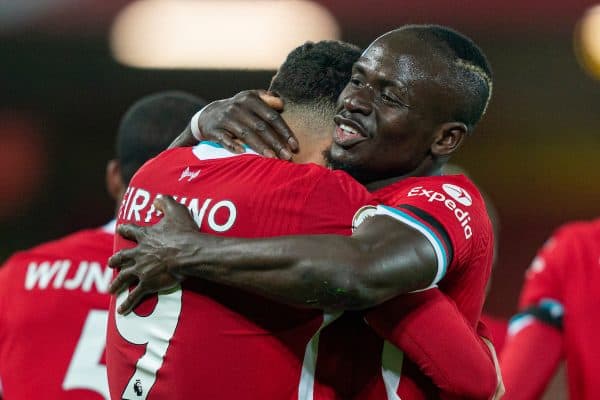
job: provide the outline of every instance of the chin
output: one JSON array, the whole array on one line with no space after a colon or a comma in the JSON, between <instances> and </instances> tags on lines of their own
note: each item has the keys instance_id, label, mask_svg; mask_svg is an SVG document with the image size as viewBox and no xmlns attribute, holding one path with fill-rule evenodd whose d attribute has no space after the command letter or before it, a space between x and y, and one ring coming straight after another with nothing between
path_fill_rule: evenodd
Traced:
<instances>
[{"instance_id":1,"label":"chin","mask_svg":"<svg viewBox=\"0 0 600 400\"><path fill-rule=\"evenodd\" d=\"M340 146L335 143L333 143L329 150L329 155L328 159L339 163L343 163L352 164L356 163L357 155L353 152L353 148L347 149Z\"/></svg>"},{"instance_id":2,"label":"chin","mask_svg":"<svg viewBox=\"0 0 600 400\"><path fill-rule=\"evenodd\" d=\"M327 161L329 169L340 170L344 171L363 184L371 181L371 177L368 169L363 168L361 164L356 161L356 157L354 157L346 150L334 144L324 155Z\"/></svg>"}]
</instances>

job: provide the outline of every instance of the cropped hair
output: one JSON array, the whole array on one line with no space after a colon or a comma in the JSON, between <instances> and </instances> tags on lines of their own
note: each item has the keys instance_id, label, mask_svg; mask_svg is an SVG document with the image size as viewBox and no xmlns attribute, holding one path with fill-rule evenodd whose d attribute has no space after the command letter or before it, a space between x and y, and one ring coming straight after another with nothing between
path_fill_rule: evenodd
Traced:
<instances>
[{"instance_id":1,"label":"cropped hair","mask_svg":"<svg viewBox=\"0 0 600 400\"><path fill-rule=\"evenodd\" d=\"M361 49L354 45L340 41L325 40L317 42L307 42L293 50L287 57L272 80L269 90L281 97L287 105L291 103L295 105L324 107L331 111L334 110L338 97L350 79L353 64L361 56Z\"/></svg>"},{"instance_id":2,"label":"cropped hair","mask_svg":"<svg viewBox=\"0 0 600 400\"><path fill-rule=\"evenodd\" d=\"M126 111L119 124L116 143L117 158L121 167L121 175L124 183L128 184L135 173L145 162L167 148L170 143L185 129L192 116L206 104L204 100L191 94L177 91L165 91L146 96L137 101Z\"/></svg>"},{"instance_id":3,"label":"cropped hair","mask_svg":"<svg viewBox=\"0 0 600 400\"><path fill-rule=\"evenodd\" d=\"M463 99L462 104L457 104L454 117L472 128L477 124L484 114L491 98L493 87L493 76L491 67L482 50L468 37L450 28L437 25L406 25L396 31L412 34L430 44L434 50L435 55L446 61L448 65L450 74L454 81L452 83Z\"/></svg>"}]
</instances>

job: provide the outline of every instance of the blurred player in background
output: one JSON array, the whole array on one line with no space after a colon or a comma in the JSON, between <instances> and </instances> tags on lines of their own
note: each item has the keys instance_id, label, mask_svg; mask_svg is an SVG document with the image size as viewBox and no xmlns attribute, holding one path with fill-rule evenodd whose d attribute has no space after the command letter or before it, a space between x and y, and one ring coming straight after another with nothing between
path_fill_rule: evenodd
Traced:
<instances>
[{"instance_id":1,"label":"blurred player in background","mask_svg":"<svg viewBox=\"0 0 600 400\"><path fill-rule=\"evenodd\" d=\"M501 354L501 363L506 385L506 399L536 399L540 398L563 358L566 362L569 399L586 400L598 399L597 384L600 380L600 346L597 335L600 331L600 320L597 313L600 308L600 296L598 292L600 285L600 219L587 222L574 222L559 228L540 250L527 271L519 303L520 312L511 319L507 342Z\"/></svg>"},{"instance_id":2,"label":"blurred player in background","mask_svg":"<svg viewBox=\"0 0 600 400\"><path fill-rule=\"evenodd\" d=\"M355 66L353 78L342 93L344 111L338 117L331 162L352 164L352 171L373 189L389 184L380 195L393 205L404 209L398 212L388 207L378 207L376 212L386 216L369 218L364 223L372 230L356 234L349 240L331 235L244 241L198 234L185 208L165 199L171 209L183 210L178 217L185 227L173 237L163 230L166 218L153 228L128 227L120 231L143 244L137 249L124 251L114 257L112 264L124 266L118 285L140 282L125 301L126 294L118 301L126 312L144 295L166 287L157 272L169 266L175 274L186 273L242 288L296 305L325 309L364 308L378 304L402 292L434 285L444 276L445 270L452 271L441 284L452 294L468 321L474 326L478 320L492 255L491 230L483 202L474 185L462 176L437 177L441 167L482 115L491 94L489 67L479 49L466 38L446 28L430 26L409 26L383 35L369 47ZM272 111L241 113L235 99L219 102L210 112L219 119L231 109L238 113L237 123L225 120L218 134L227 147L233 146L228 132L240 130L241 138L264 145L265 137L250 139L254 122L264 134L267 126L282 123ZM384 374L389 380L377 386L379 395L395 398L399 377L396 370ZM379 319L369 312L371 325L383 331L391 321L379 312ZM433 175L426 178L407 178L398 186L390 185L403 172L420 176ZM340 197L330 196L338 207L348 206ZM287 132L286 143L274 148L281 156L291 134ZM442 80L433 85L427 78L440 75ZM361 290L352 287L356 279L368 279L360 283ZM480 394L489 388L480 380ZM413 67L396 69L407 61ZM381 126L369 120L375 114ZM409 83L412 91L401 90ZM257 146L266 156L268 149ZM133 257L138 264L129 267ZM376 398L366 392L363 398ZM439 91L445 84L453 87ZM259 122L265 114L267 122ZM482 396L490 397L493 390Z\"/></svg>"},{"instance_id":3,"label":"blurred player in background","mask_svg":"<svg viewBox=\"0 0 600 400\"><path fill-rule=\"evenodd\" d=\"M106 265L113 249L115 220L100 228L83 230L15 254L7 260L0 270L0 378L5 398L11 400L28 399L109 399L104 357L109 299L108 289L113 273ZM198 98L181 92L162 92L142 98L135 103L122 118L117 135L117 157L108 162L106 170L106 187L113 199L119 203L129 181L137 169L146 161L164 149L181 131L195 111L205 103Z\"/></svg>"}]
</instances>

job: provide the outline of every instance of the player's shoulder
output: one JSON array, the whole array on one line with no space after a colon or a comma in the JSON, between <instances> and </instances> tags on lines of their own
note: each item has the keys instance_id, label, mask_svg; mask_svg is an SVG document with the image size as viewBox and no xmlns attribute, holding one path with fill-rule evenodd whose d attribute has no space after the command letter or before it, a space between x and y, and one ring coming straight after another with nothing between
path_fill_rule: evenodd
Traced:
<instances>
[{"instance_id":1,"label":"player's shoulder","mask_svg":"<svg viewBox=\"0 0 600 400\"><path fill-rule=\"evenodd\" d=\"M114 230L111 231L108 226L100 228L86 229L80 230L57 239L42 243L28 249L18 251L11 256L4 264L5 268L17 267L34 259L46 259L73 258L77 259L81 258L90 257L100 259L108 258L112 253L112 249L114 238Z\"/></svg>"},{"instance_id":2,"label":"player's shoulder","mask_svg":"<svg viewBox=\"0 0 600 400\"><path fill-rule=\"evenodd\" d=\"M154 171L162 169L165 166L171 165L174 160L180 160L183 158L190 157L192 154L192 149L189 147L177 147L179 148L168 149L163 151L154 157L146 161L136 172L132 178L132 180L139 179L139 177L145 175L150 171Z\"/></svg>"},{"instance_id":3,"label":"player's shoulder","mask_svg":"<svg viewBox=\"0 0 600 400\"><path fill-rule=\"evenodd\" d=\"M555 230L555 235L573 237L580 237L590 235L596 235L600 234L600 218L593 220L583 220L571 221L560 226Z\"/></svg>"},{"instance_id":4,"label":"player's shoulder","mask_svg":"<svg viewBox=\"0 0 600 400\"><path fill-rule=\"evenodd\" d=\"M554 245L568 245L572 243L577 244L582 244L591 241L596 243L600 243L600 218L593 220L584 220L572 221L564 224L555 229L549 240L545 243L544 248L549 250L557 246Z\"/></svg>"},{"instance_id":5,"label":"player's shoulder","mask_svg":"<svg viewBox=\"0 0 600 400\"><path fill-rule=\"evenodd\" d=\"M414 177L406 178L402 180L377 191L375 194L385 203L392 203L399 202L406 198L415 198L432 203L434 202L450 200L464 206L475 206L479 205L485 207L483 198L478 188L469 178L461 174L456 175L447 175Z\"/></svg>"}]
</instances>

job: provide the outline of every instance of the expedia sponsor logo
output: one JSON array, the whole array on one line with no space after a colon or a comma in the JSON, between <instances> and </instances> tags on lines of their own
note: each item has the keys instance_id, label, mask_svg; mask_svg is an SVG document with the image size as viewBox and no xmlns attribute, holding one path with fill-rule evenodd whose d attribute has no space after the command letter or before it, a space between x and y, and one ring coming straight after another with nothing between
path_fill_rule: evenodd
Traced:
<instances>
[{"instance_id":1,"label":"expedia sponsor logo","mask_svg":"<svg viewBox=\"0 0 600 400\"><path fill-rule=\"evenodd\" d=\"M373 206L368 205L360 208L355 214L353 218L352 225L352 232L353 232L357 229L359 225L363 223L366 219L375 215L377 210L375 206Z\"/></svg>"},{"instance_id":2,"label":"expedia sponsor logo","mask_svg":"<svg viewBox=\"0 0 600 400\"><path fill-rule=\"evenodd\" d=\"M468 207L472 205L472 200L470 195L463 189L455 185L445 184L442 187L446 193L438 192L434 190L429 190L425 189L421 186L414 187L408 191L408 197L416 197L423 196L427 198L430 203L438 202L443 204L446 208L452 212L462 228L466 239L471 239L473 232L469 223L471 219L468 212L461 208L460 205Z\"/></svg>"},{"instance_id":3,"label":"expedia sponsor logo","mask_svg":"<svg viewBox=\"0 0 600 400\"><path fill-rule=\"evenodd\" d=\"M462 188L458 186L450 184L443 184L442 187L445 192L453 198L459 203L465 206L472 206L472 199L468 192Z\"/></svg>"}]
</instances>

